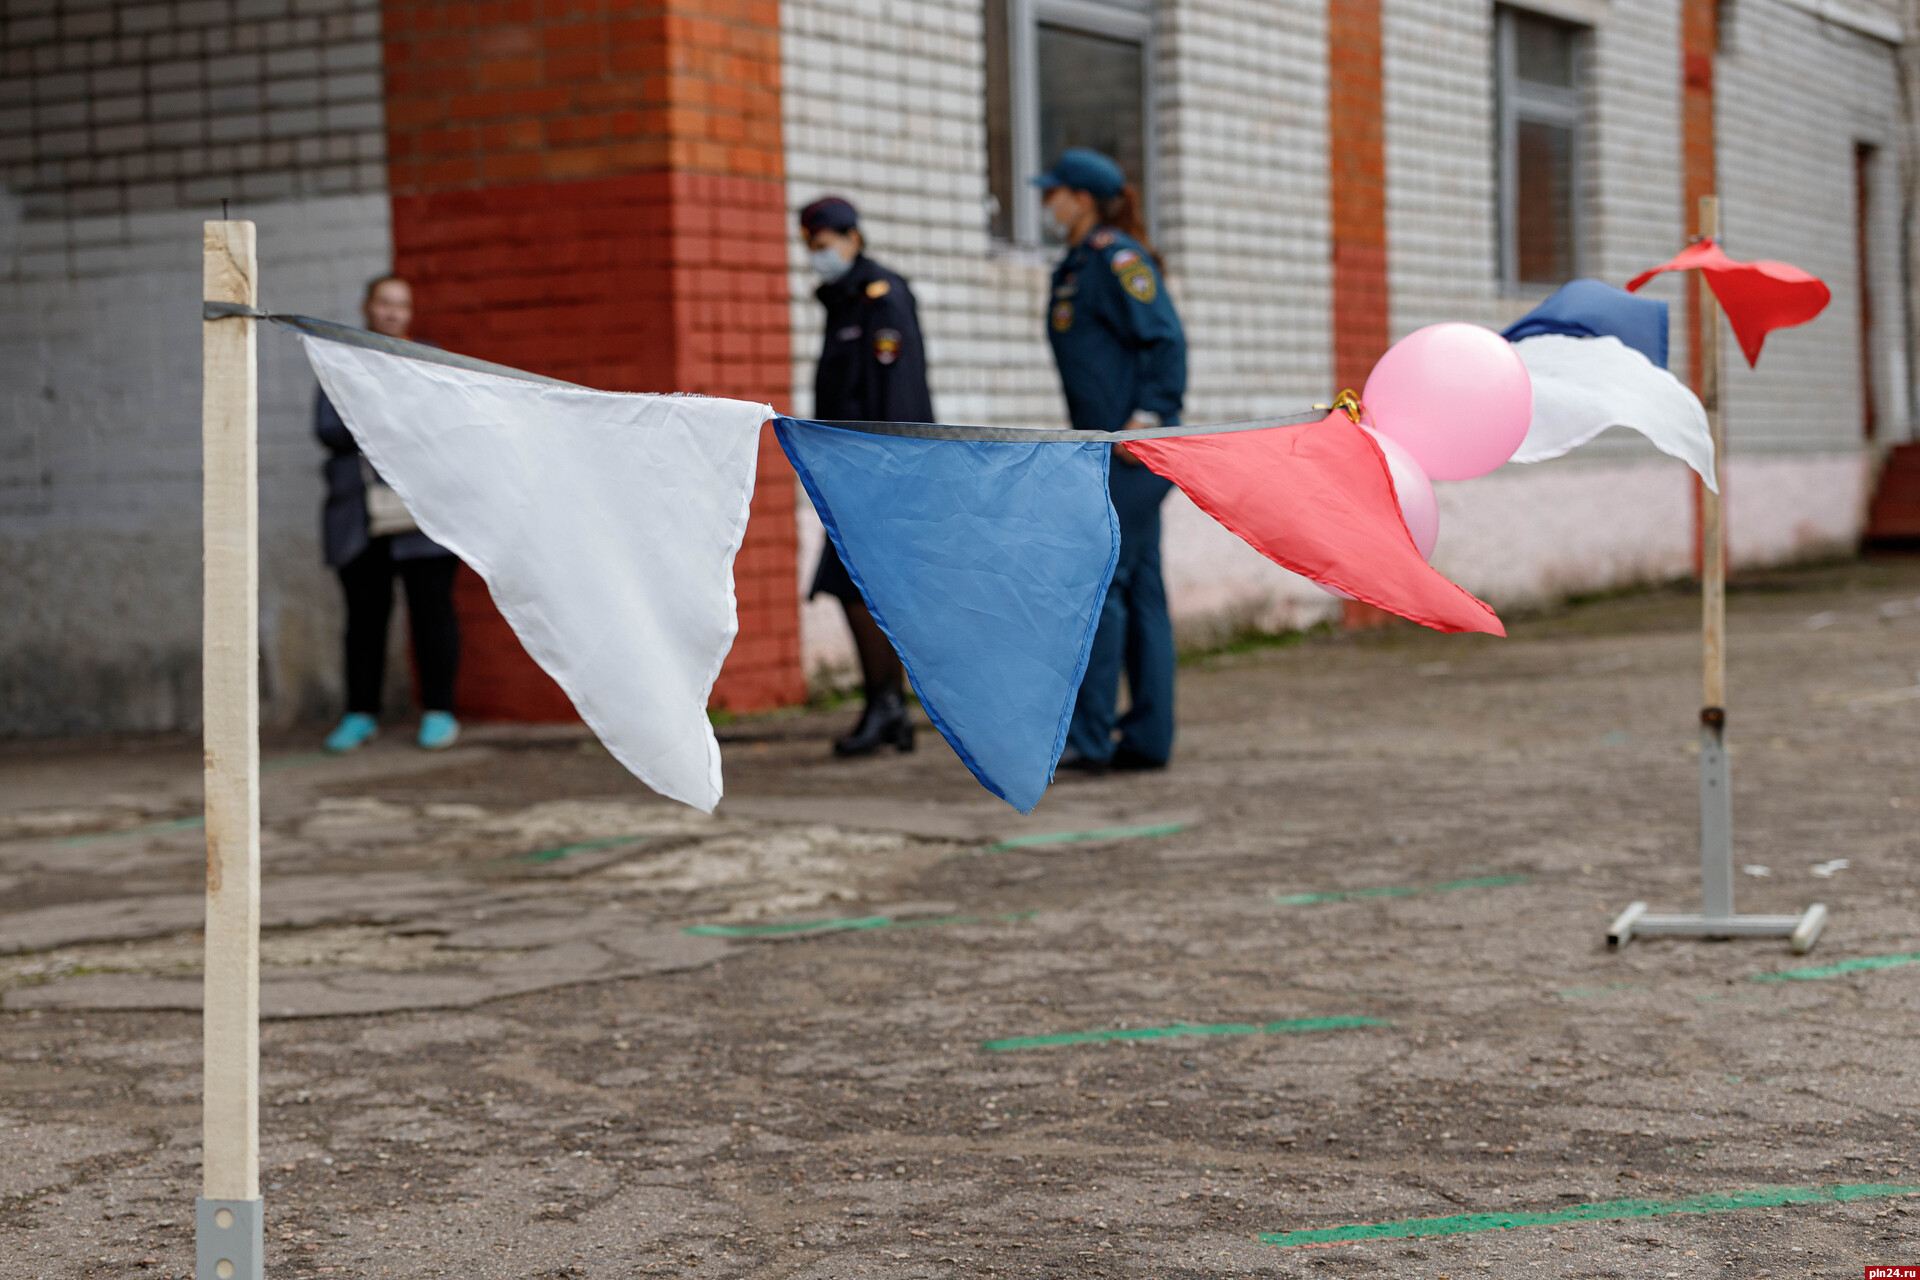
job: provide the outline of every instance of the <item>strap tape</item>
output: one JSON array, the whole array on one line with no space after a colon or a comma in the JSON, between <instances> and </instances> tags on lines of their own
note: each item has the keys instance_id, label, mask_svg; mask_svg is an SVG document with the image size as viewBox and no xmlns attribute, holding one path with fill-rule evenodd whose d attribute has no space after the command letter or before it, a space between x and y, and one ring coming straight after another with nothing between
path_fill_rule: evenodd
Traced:
<instances>
[{"instance_id":1,"label":"strap tape","mask_svg":"<svg viewBox=\"0 0 1920 1280\"><path fill-rule=\"evenodd\" d=\"M1090 435L1113 441L1149 440L1267 429L1321 421L1326 411L1317 409L1290 415L1220 423L1121 430L1110 433L894 422L867 422L788 419L792 421L883 436L966 441L1032 443L1087 443ZM204 301L203 320L251 317L311 336L398 356L533 383L590 390L577 384L333 322L294 314L266 312L243 304Z\"/></svg>"}]
</instances>

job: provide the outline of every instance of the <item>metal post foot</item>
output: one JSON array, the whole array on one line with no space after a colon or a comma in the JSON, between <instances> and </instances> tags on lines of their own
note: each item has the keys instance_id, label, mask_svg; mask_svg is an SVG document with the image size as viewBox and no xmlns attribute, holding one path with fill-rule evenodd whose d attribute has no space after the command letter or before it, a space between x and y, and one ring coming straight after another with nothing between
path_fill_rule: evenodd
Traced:
<instances>
[{"instance_id":1,"label":"metal post foot","mask_svg":"<svg viewBox=\"0 0 1920 1280\"><path fill-rule=\"evenodd\" d=\"M262 1199L234 1200L198 1198L196 1202L196 1257L195 1280L264 1280L264 1216Z\"/></svg>"},{"instance_id":2,"label":"metal post foot","mask_svg":"<svg viewBox=\"0 0 1920 1280\"><path fill-rule=\"evenodd\" d=\"M1813 948L1825 926L1828 916L1826 905L1815 903L1800 915L1659 915L1649 913L1645 902L1635 902L1620 914L1610 926L1607 941L1610 950L1618 950L1637 936L1677 936L1719 939L1768 937L1788 937L1793 953L1804 954Z\"/></svg>"}]
</instances>

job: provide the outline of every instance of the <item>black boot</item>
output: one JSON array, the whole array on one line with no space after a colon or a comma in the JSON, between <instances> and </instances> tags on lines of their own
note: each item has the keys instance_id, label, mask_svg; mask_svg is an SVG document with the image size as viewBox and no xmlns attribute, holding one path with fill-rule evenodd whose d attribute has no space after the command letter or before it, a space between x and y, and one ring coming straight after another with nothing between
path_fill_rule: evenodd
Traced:
<instances>
[{"instance_id":1,"label":"black boot","mask_svg":"<svg viewBox=\"0 0 1920 1280\"><path fill-rule=\"evenodd\" d=\"M909 721L903 694L898 688L889 686L869 694L862 716L852 733L835 741L832 747L836 756L851 757L867 755L890 743L902 752L911 752L914 746L913 727Z\"/></svg>"}]
</instances>

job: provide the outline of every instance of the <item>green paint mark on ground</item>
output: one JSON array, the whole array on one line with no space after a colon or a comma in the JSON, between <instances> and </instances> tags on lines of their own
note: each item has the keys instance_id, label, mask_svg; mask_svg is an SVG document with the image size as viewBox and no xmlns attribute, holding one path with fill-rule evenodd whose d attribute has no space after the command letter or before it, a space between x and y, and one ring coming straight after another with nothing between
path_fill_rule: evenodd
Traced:
<instances>
[{"instance_id":1,"label":"green paint mark on ground","mask_svg":"<svg viewBox=\"0 0 1920 1280\"><path fill-rule=\"evenodd\" d=\"M589 840L520 855L514 860L532 863L548 863L559 860L573 854L638 842L650 838L644 834L632 834Z\"/></svg>"},{"instance_id":2,"label":"green paint mark on ground","mask_svg":"<svg viewBox=\"0 0 1920 1280\"><path fill-rule=\"evenodd\" d=\"M1358 890L1275 895L1274 900L1277 905L1288 906L1310 905L1329 902L1383 898L1409 897L1471 889L1497 887L1525 883L1529 877L1522 875L1499 875L1444 882L1424 886L1371 888Z\"/></svg>"},{"instance_id":3,"label":"green paint mark on ground","mask_svg":"<svg viewBox=\"0 0 1920 1280\"><path fill-rule=\"evenodd\" d=\"M1311 1032L1387 1025L1384 1020L1364 1017L1338 1016L1287 1020L1257 1024L1195 1024L1177 1023L1169 1026L1103 1030L983 1041L982 1050L986 1052L1003 1052L1096 1042L1142 1040L1192 1036L1244 1036Z\"/></svg>"},{"instance_id":4,"label":"green paint mark on ground","mask_svg":"<svg viewBox=\"0 0 1920 1280\"><path fill-rule=\"evenodd\" d=\"M1885 1184L1841 1184L1830 1186L1775 1186L1667 1200L1636 1199L1599 1202L1546 1211L1472 1214L1266 1233L1256 1237L1262 1243L1282 1247L1319 1246L1388 1239L1411 1239L1583 1222L1608 1221L1723 1212L1794 1205L1841 1203L1920 1193L1920 1187Z\"/></svg>"},{"instance_id":5,"label":"green paint mark on ground","mask_svg":"<svg viewBox=\"0 0 1920 1280\"><path fill-rule=\"evenodd\" d=\"M1023 921L1037 915L1037 910L991 916L951 915L945 916L900 918L880 915L864 917L754 925L687 925L682 931L692 935L737 938L772 937L896 928L907 928Z\"/></svg>"},{"instance_id":6,"label":"green paint mark on ground","mask_svg":"<svg viewBox=\"0 0 1920 1280\"><path fill-rule=\"evenodd\" d=\"M261 769L263 774L270 774L307 764L338 758L336 753L323 751L296 754L263 762Z\"/></svg>"},{"instance_id":7,"label":"green paint mark on ground","mask_svg":"<svg viewBox=\"0 0 1920 1280\"><path fill-rule=\"evenodd\" d=\"M1920 953L1908 953L1854 958L1824 966L1781 971L1752 975L1751 980L1761 982L1820 980L1860 972L1868 972L1920 963Z\"/></svg>"},{"instance_id":8,"label":"green paint mark on ground","mask_svg":"<svg viewBox=\"0 0 1920 1280\"><path fill-rule=\"evenodd\" d=\"M978 853L989 853L1056 844L1128 839L1164 837L1189 829L1193 824L1184 822L1142 826L1034 834L1012 837L980 849Z\"/></svg>"},{"instance_id":9,"label":"green paint mark on ground","mask_svg":"<svg viewBox=\"0 0 1920 1280\"><path fill-rule=\"evenodd\" d=\"M109 839L131 838L147 835L156 835L201 827L205 824L203 814L113 831L64 837L59 843L63 845L81 845Z\"/></svg>"}]
</instances>

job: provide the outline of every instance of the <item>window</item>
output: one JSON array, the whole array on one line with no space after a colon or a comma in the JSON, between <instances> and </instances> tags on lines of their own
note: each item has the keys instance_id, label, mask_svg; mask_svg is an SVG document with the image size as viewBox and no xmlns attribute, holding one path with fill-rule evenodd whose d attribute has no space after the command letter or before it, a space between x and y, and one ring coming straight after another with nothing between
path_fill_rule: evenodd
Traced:
<instances>
[{"instance_id":1,"label":"window","mask_svg":"<svg viewBox=\"0 0 1920 1280\"><path fill-rule=\"evenodd\" d=\"M1497 145L1501 280L1509 286L1559 285L1579 274L1582 207L1582 98L1580 80L1583 28L1503 6L1496 11Z\"/></svg>"},{"instance_id":2,"label":"window","mask_svg":"<svg viewBox=\"0 0 1920 1280\"><path fill-rule=\"evenodd\" d=\"M1028 181L1067 147L1088 146L1114 157L1140 192L1149 218L1153 209L1150 92L1151 23L1146 0L985 0L990 231L998 239L1031 245L1041 241L1039 201Z\"/></svg>"}]
</instances>

